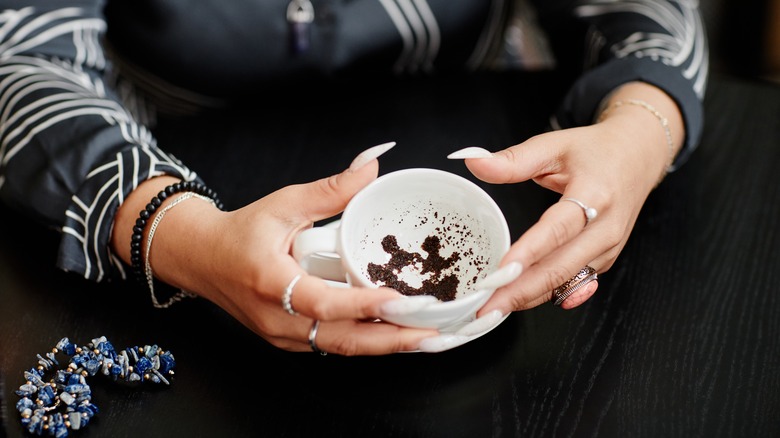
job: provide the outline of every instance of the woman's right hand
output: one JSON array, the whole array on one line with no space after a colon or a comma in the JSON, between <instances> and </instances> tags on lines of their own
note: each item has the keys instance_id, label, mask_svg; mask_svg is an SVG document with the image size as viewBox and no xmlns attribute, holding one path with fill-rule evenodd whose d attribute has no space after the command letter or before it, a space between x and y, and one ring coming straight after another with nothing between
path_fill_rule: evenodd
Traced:
<instances>
[{"instance_id":1,"label":"woman's right hand","mask_svg":"<svg viewBox=\"0 0 780 438\"><path fill-rule=\"evenodd\" d=\"M376 178L378 171L377 157L388 147L374 147L358 156L347 171L311 183L288 186L235 211L223 212L201 199L190 199L169 210L156 230L150 258L155 276L164 282L197 294L217 304L246 326L275 346L290 351L311 351L308 340L313 321L321 320L315 343L320 350L341 355L374 355L417 350L422 339L439 334L434 330L410 329L374 320L384 315L411 312L430 303L429 297L405 297L390 288L380 289L332 287L322 279L307 274L291 256L291 247L296 235L317 221L332 217L342 211L353 195ZM129 261L129 234L138 211L159 191L176 180L167 176L148 180L128 197L116 217L113 249ZM297 315L292 315L282 307L282 293L298 274L300 279L293 288L291 303Z\"/></svg>"}]
</instances>

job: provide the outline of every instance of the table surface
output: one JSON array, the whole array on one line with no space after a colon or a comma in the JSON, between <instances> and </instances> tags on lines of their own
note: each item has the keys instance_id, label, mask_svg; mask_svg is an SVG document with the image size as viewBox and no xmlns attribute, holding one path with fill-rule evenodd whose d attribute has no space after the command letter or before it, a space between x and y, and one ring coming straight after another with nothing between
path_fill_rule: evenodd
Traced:
<instances>
[{"instance_id":1,"label":"table surface","mask_svg":"<svg viewBox=\"0 0 780 438\"><path fill-rule=\"evenodd\" d=\"M46 352L63 336L82 344L103 334L117 346L155 343L173 352L179 364L171 387L142 389L93 381L93 401L101 409L89 428L72 436L398 436L409 437L686 436L780 436L780 248L780 186L777 182L780 147L780 87L713 76L706 99L707 128L700 146L689 162L652 193L617 264L601 277L599 292L586 304L569 312L547 305L514 314L489 334L447 353L348 358L275 350L206 300L188 300L166 310L153 309L144 290L121 282L95 285L53 267L58 236L1 207L0 221L0 435L22 436L14 391L23 381L22 371L36 365L36 354ZM562 90L551 75L511 73L409 80L398 83L354 83L283 91L262 101L262 108L245 108L188 119L160 121L159 142L201 173L232 209L287 184L307 181L341 171L362 148L395 140L399 146L381 158L381 173L408 167L437 167L470 177L462 163L444 159L449 151L475 145L497 150L541 131ZM503 208L516 239L557 197L532 183L485 187Z\"/></svg>"}]
</instances>

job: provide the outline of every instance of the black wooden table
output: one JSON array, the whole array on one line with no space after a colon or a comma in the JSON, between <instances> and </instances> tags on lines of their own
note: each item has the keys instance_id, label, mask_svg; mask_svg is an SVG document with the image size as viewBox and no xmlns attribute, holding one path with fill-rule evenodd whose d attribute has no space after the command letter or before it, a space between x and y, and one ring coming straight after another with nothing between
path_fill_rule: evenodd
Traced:
<instances>
[{"instance_id":1,"label":"black wooden table","mask_svg":"<svg viewBox=\"0 0 780 438\"><path fill-rule=\"evenodd\" d=\"M511 315L501 326L475 341L445 353L349 358L277 351L206 300L189 300L164 311L153 309L144 290L121 282L95 285L53 268L57 235L28 222L6 207L0 208L0 435L23 436L14 391L24 380L22 373L64 336L79 344L105 334L117 347L153 343L173 352L179 364L171 387L140 389L94 381L93 401L101 410L87 429L71 435L90 437L254 436L273 437L322 436L480 437L614 436L755 437L780 435L780 188L780 87L713 77L706 100L707 130L691 161L653 192L618 263L601 277L599 292L586 304L570 312L547 305ZM465 146L482 146L494 150L519 142L542 129L562 90L546 74L483 75L465 78L413 79L400 84L350 84L360 91L346 94L343 85L266 98L262 110L242 109L190 119L162 121L158 135L161 144L199 171L233 209L286 184L311 180L342 170L362 148L394 139L399 145L381 159L381 173L407 167L436 167L469 176L462 163L445 160L446 153ZM486 188L502 206L516 238L558 197L530 183Z\"/></svg>"}]
</instances>

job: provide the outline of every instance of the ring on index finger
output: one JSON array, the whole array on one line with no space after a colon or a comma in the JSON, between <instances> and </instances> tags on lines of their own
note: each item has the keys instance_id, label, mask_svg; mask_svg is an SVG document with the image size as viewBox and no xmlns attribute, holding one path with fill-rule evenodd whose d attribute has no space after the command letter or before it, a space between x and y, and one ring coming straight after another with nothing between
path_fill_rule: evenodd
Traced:
<instances>
[{"instance_id":1,"label":"ring on index finger","mask_svg":"<svg viewBox=\"0 0 780 438\"><path fill-rule=\"evenodd\" d=\"M574 203L582 209L585 216L585 226L587 226L591 220L595 219L598 215L598 211L594 208L588 206L582 202L574 198L568 197L564 197L559 201L568 201Z\"/></svg>"},{"instance_id":2,"label":"ring on index finger","mask_svg":"<svg viewBox=\"0 0 780 438\"><path fill-rule=\"evenodd\" d=\"M553 290L552 295L552 301L555 306L559 306L570 296L576 291L585 286L592 281L597 279L598 275L595 269L586 265L573 277Z\"/></svg>"}]
</instances>

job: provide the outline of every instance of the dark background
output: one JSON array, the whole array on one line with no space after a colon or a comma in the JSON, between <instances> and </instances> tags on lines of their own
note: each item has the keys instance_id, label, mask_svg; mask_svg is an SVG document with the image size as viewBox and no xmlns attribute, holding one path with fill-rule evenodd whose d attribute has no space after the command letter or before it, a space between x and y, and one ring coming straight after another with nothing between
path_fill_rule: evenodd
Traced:
<instances>
[{"instance_id":1,"label":"dark background","mask_svg":"<svg viewBox=\"0 0 780 438\"><path fill-rule=\"evenodd\" d=\"M776 20L778 15L771 12L777 8L777 0L701 0L700 11L707 27L711 59L711 68L713 72L726 74L748 79L764 78L770 76L777 78L780 73L776 68L780 66L769 66L767 60L771 52L776 59L780 50L780 41L769 43L768 38L771 29L780 25Z\"/></svg>"}]
</instances>

